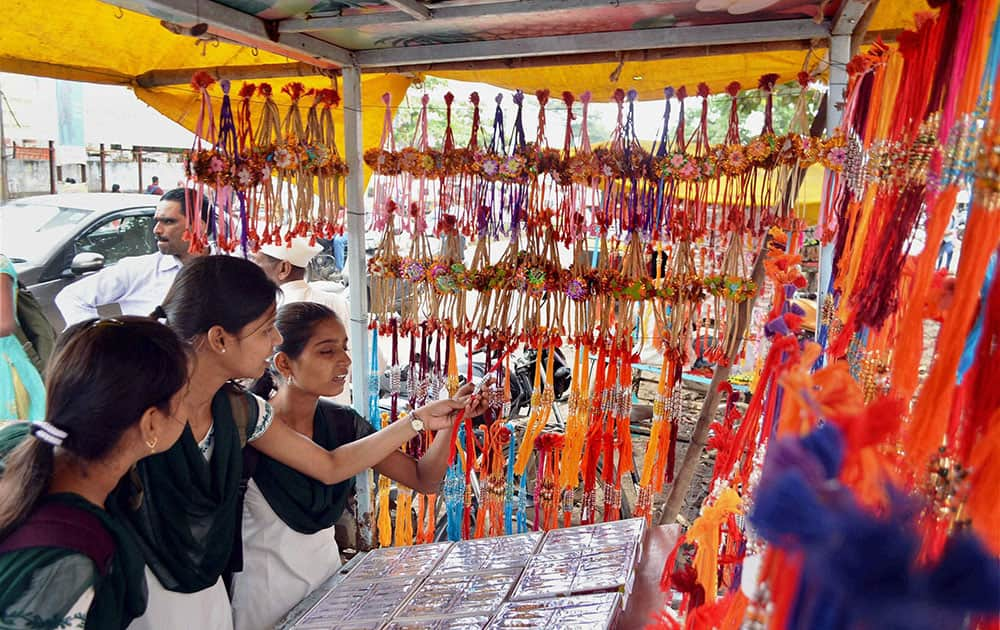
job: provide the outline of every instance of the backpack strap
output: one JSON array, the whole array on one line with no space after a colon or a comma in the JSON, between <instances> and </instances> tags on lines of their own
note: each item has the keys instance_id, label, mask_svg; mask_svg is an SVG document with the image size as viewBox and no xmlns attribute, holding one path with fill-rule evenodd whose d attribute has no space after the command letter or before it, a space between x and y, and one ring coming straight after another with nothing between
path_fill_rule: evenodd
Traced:
<instances>
[{"instance_id":1,"label":"backpack strap","mask_svg":"<svg viewBox=\"0 0 1000 630\"><path fill-rule=\"evenodd\" d=\"M62 548L85 555L93 561L99 574L103 576L107 574L115 549L115 544L111 535L96 516L84 510L60 503L50 501L43 503L9 536L0 543L0 554L31 548L46 547Z\"/></svg>"}]
</instances>

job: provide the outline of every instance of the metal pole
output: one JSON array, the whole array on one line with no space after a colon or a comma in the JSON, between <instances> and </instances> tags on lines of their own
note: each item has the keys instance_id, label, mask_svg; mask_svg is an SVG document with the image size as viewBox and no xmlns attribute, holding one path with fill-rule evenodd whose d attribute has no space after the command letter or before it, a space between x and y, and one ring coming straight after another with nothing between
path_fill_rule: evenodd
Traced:
<instances>
[{"instance_id":1,"label":"metal pole","mask_svg":"<svg viewBox=\"0 0 1000 630\"><path fill-rule=\"evenodd\" d=\"M4 93L0 88L0 203L6 202L8 198L8 194L6 160L5 137L4 124Z\"/></svg>"},{"instance_id":2,"label":"metal pole","mask_svg":"<svg viewBox=\"0 0 1000 630\"><path fill-rule=\"evenodd\" d=\"M50 194L56 194L57 190L56 188L57 170L55 159L55 143L51 139L48 143L49 153L50 179Z\"/></svg>"},{"instance_id":3,"label":"metal pole","mask_svg":"<svg viewBox=\"0 0 1000 630\"><path fill-rule=\"evenodd\" d=\"M828 53L829 67L829 88L826 112L826 132L829 136L840 124L842 117L842 110L839 106L843 101L848 79L846 67L851 55L851 35L835 35L830 37L830 44ZM833 268L834 242L821 247L818 273L819 277L817 288L817 317L816 330L819 331L822 325L823 307L826 295L829 291ZM824 195L820 215L820 226L824 225L826 213L835 211L828 206L829 198Z\"/></svg>"},{"instance_id":4,"label":"metal pole","mask_svg":"<svg viewBox=\"0 0 1000 630\"><path fill-rule=\"evenodd\" d=\"M137 146L134 150L134 155L136 156L138 167L138 192L142 193L144 191L143 178L143 167L142 148Z\"/></svg>"},{"instance_id":5,"label":"metal pole","mask_svg":"<svg viewBox=\"0 0 1000 630\"><path fill-rule=\"evenodd\" d=\"M344 66L342 70L345 158L350 170L346 180L346 215L348 240L350 321L350 339L355 360L352 365L352 391L354 408L363 416L367 418L368 394L368 362L369 350L367 272L365 239L366 221L364 199L364 186L361 93L361 72L359 66ZM373 475L369 468L356 477L358 516L358 545L371 548L374 518L373 505Z\"/></svg>"},{"instance_id":6,"label":"metal pole","mask_svg":"<svg viewBox=\"0 0 1000 630\"><path fill-rule=\"evenodd\" d=\"M106 163L105 144L101 142L100 147L100 188L101 192L107 192L106 181Z\"/></svg>"}]
</instances>

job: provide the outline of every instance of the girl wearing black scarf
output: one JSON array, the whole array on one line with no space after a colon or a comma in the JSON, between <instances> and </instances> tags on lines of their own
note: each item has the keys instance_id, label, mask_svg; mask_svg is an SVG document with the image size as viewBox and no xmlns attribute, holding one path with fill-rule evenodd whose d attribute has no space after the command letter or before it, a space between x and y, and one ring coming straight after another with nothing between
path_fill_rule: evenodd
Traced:
<instances>
[{"instance_id":1,"label":"girl wearing black scarf","mask_svg":"<svg viewBox=\"0 0 1000 630\"><path fill-rule=\"evenodd\" d=\"M340 449L328 450L281 422L272 423L272 411L268 402L229 383L234 379L257 378L263 374L281 338L275 326L277 288L257 265L237 257L205 255L183 266L163 303L153 315L165 320L193 349L191 385L180 411L188 426L171 450L138 463L133 476L117 489L113 508L136 534L146 560L149 601L145 615L133 622L131 628L165 630L200 628L224 630L232 627L232 611L222 578L230 560L240 512L239 501L244 446L249 443L265 455L325 484L336 484L352 477L358 463ZM428 425L450 425L468 400L447 398L415 410ZM374 435L371 449L396 446L417 434L408 422Z\"/></svg>"},{"instance_id":2,"label":"girl wearing black scarf","mask_svg":"<svg viewBox=\"0 0 1000 630\"><path fill-rule=\"evenodd\" d=\"M187 357L183 344L171 330L148 318L125 317L109 320L89 320L68 328L60 337L48 368L46 417L42 422L12 424L0 432L0 628L75 628L121 630L144 611L147 597L142 555L129 531L104 510L110 492L137 461L172 447L185 427L175 414L187 382Z\"/></svg>"},{"instance_id":3,"label":"girl wearing black scarf","mask_svg":"<svg viewBox=\"0 0 1000 630\"><path fill-rule=\"evenodd\" d=\"M276 326L283 339L273 360L273 369L253 387L261 396L270 396L276 379L279 386L270 401L275 411L275 423L282 422L326 449L334 449L350 457L352 476L369 467L425 494L437 491L446 469L449 450L446 439L435 439L419 462L398 449L411 435L408 421L397 422L376 433L373 427L354 410L320 398L341 394L351 365L345 327L332 310L318 303L302 302L285 305L279 312ZM243 572L234 575L233 594L234 627L238 630L265 630L273 627L295 604L335 573L341 562L334 535L334 524L341 514L353 485L353 476L333 485L319 482L266 455L259 456L247 492L243 518ZM428 418L425 427L430 430L450 429L452 422L446 418ZM394 440L379 441L383 434L395 433ZM465 396L473 388L469 385L458 393ZM479 414L478 406L469 412Z\"/></svg>"}]
</instances>

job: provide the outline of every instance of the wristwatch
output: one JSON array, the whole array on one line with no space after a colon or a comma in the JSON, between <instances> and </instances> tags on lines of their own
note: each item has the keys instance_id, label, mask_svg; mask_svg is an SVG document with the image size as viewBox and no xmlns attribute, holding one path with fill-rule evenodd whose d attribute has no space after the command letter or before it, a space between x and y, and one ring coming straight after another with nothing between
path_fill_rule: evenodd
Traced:
<instances>
[{"instance_id":1,"label":"wristwatch","mask_svg":"<svg viewBox=\"0 0 1000 630\"><path fill-rule=\"evenodd\" d=\"M418 417L415 413L410 413L409 418L411 426L415 432L420 433L424 430L424 423L422 419Z\"/></svg>"}]
</instances>

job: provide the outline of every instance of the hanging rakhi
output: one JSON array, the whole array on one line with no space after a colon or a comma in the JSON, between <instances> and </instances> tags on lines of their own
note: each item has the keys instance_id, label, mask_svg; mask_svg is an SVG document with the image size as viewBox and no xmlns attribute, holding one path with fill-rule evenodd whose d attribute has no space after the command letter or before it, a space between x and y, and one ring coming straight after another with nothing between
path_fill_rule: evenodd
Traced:
<instances>
[{"instance_id":1,"label":"hanging rakhi","mask_svg":"<svg viewBox=\"0 0 1000 630\"><path fill-rule=\"evenodd\" d=\"M455 150L455 159L462 160L458 163L463 176L461 180L462 184L461 205L459 217L459 230L463 235L470 236L474 233L475 229L477 211L480 205L480 191L482 184L482 173L484 158L480 146L481 121L480 98L478 92L471 92L469 99L473 108L473 113L469 140L465 147Z\"/></svg>"},{"instance_id":2,"label":"hanging rakhi","mask_svg":"<svg viewBox=\"0 0 1000 630\"><path fill-rule=\"evenodd\" d=\"M257 128L255 159L263 162L259 192L262 203L258 202L257 207L263 206L264 216L264 232L260 236L259 244L281 244L280 226L282 219L280 197L280 186L276 185L273 175L278 171L277 156L282 144L280 113L274 99L271 84L263 83L258 88L258 93L266 99L261 114L261 121ZM254 223L259 224L259 214ZM279 175L278 182L282 181Z\"/></svg>"},{"instance_id":3,"label":"hanging rakhi","mask_svg":"<svg viewBox=\"0 0 1000 630\"><path fill-rule=\"evenodd\" d=\"M269 176L269 170L266 165L265 157L257 152L251 112L251 100L257 91L257 85L245 82L239 91L240 103L235 122L236 122L238 148L235 166L235 179L234 183L241 205L241 247L243 251L259 249L261 237L258 231L258 213L259 189L264 178Z\"/></svg>"},{"instance_id":4,"label":"hanging rakhi","mask_svg":"<svg viewBox=\"0 0 1000 630\"><path fill-rule=\"evenodd\" d=\"M221 175L226 172L228 165L216 149L204 147L203 140L211 147L216 146L216 131L211 99L208 89L215 81L208 73L202 71L195 74L192 80L192 87L200 94L200 111L195 133L195 138L191 151L187 154L185 168L188 178L196 185L186 188L187 201L186 205L188 225L182 239L188 242L189 252L202 252L208 245L207 226L202 219L200 209L206 196L206 187L213 187Z\"/></svg>"},{"instance_id":5,"label":"hanging rakhi","mask_svg":"<svg viewBox=\"0 0 1000 630\"><path fill-rule=\"evenodd\" d=\"M406 334L413 331L425 317L433 290L427 282L427 278L434 265L434 259L426 233L426 220L423 210L415 204L411 204L410 223L413 227L413 231L409 253L400 263L400 272L403 294L408 297L401 303L402 331Z\"/></svg>"},{"instance_id":6,"label":"hanging rakhi","mask_svg":"<svg viewBox=\"0 0 1000 630\"><path fill-rule=\"evenodd\" d=\"M402 276L401 259L395 239L395 218L398 208L395 203L390 200L385 210L385 217L383 237L375 254L368 262L368 270L371 277L371 307L372 325L378 325L380 331L385 335L388 331L388 323L396 312L395 301L398 294Z\"/></svg>"},{"instance_id":7,"label":"hanging rakhi","mask_svg":"<svg viewBox=\"0 0 1000 630\"><path fill-rule=\"evenodd\" d=\"M568 240L567 244L582 248L587 237L591 235L589 221L593 218L588 216L591 210L600 206L598 184L600 177L600 164L594 153L590 142L588 121L589 115L589 106L592 96L590 90L579 95L582 103L580 141L579 149L565 160L565 170L570 182L570 198L568 202L570 211L566 232ZM568 123L567 133L570 143L572 139L572 130Z\"/></svg>"},{"instance_id":8,"label":"hanging rakhi","mask_svg":"<svg viewBox=\"0 0 1000 630\"><path fill-rule=\"evenodd\" d=\"M229 93L230 83L227 79L220 82L223 94L219 118L219 136L214 149L216 162L215 168L223 168L214 173L213 182L215 204L217 208L213 226L210 218L207 227L208 234L214 237L215 242L220 251L231 253L239 242L233 237L237 232L239 223L245 223L244 209L237 210L234 206L236 199L233 188L236 172L236 163L238 158L237 135Z\"/></svg>"},{"instance_id":9,"label":"hanging rakhi","mask_svg":"<svg viewBox=\"0 0 1000 630\"><path fill-rule=\"evenodd\" d=\"M497 422L487 428L485 434L488 440L488 446L484 448L484 461L483 470L486 481L482 507L477 516L476 537L491 536L501 536L505 534L504 521L507 486L506 474L507 466L507 454L512 437L512 424Z\"/></svg>"},{"instance_id":10,"label":"hanging rakhi","mask_svg":"<svg viewBox=\"0 0 1000 630\"><path fill-rule=\"evenodd\" d=\"M396 148L392 120L391 94L387 92L382 95L384 106L383 130L379 147L369 149L364 152L364 162L373 172L374 203L372 213L372 230L385 232L398 204L402 204L405 209L409 192L398 187L397 179L401 172Z\"/></svg>"},{"instance_id":11,"label":"hanging rakhi","mask_svg":"<svg viewBox=\"0 0 1000 630\"><path fill-rule=\"evenodd\" d=\"M673 381L672 365L668 356L664 355L653 405L653 416L651 421L650 436L643 458L640 475L640 481L634 515L651 519L652 498L654 486L654 476L659 463L663 465L658 468L666 468L666 461L669 457L668 449L662 449L662 444L669 441L671 429L667 402L668 398L668 383ZM663 437L664 433L668 434L665 441Z\"/></svg>"},{"instance_id":12,"label":"hanging rakhi","mask_svg":"<svg viewBox=\"0 0 1000 630\"><path fill-rule=\"evenodd\" d=\"M608 360L609 342L599 337L597 362L595 366L595 384L591 398L592 402L585 443L582 464L583 489L580 524L590 524L596 521L596 479L598 462L602 453L602 441L604 433L604 420L610 407L611 389L610 383L614 378L613 370L615 363Z\"/></svg>"},{"instance_id":13,"label":"hanging rakhi","mask_svg":"<svg viewBox=\"0 0 1000 630\"><path fill-rule=\"evenodd\" d=\"M546 531L559 527L558 518L560 510L560 494L557 488L559 473L560 453L564 445L565 435L554 433L542 433L535 439L535 448L537 455L537 469L534 493L535 499L535 530L542 530Z\"/></svg>"},{"instance_id":14,"label":"hanging rakhi","mask_svg":"<svg viewBox=\"0 0 1000 630\"><path fill-rule=\"evenodd\" d=\"M452 123L452 109L454 101L454 94L448 91L444 96L446 108L446 125L440 154L441 164L438 207L441 214L451 214L457 217L461 207L462 199L462 182L463 176L462 169L463 165L457 154ZM439 222L444 217L440 216L436 218Z\"/></svg>"},{"instance_id":15,"label":"hanging rakhi","mask_svg":"<svg viewBox=\"0 0 1000 630\"><path fill-rule=\"evenodd\" d=\"M628 331L623 331L618 342L617 361L617 380L612 390L605 429L603 448L604 460L602 474L604 485L604 506L603 519L606 522L620 519L622 480L626 474L631 474L633 467L633 452L630 427L631 413L631 383L632 375L631 364L632 360L631 337Z\"/></svg>"},{"instance_id":16,"label":"hanging rakhi","mask_svg":"<svg viewBox=\"0 0 1000 630\"><path fill-rule=\"evenodd\" d=\"M347 164L339 154L336 141L336 131L332 109L340 103L340 97L336 89L328 88L317 91L316 100L310 111L310 150L314 152L314 171L318 192L319 211L314 228L314 237L332 238L335 234L342 234L345 226L345 212L342 202L343 197L341 190L344 178L349 172Z\"/></svg>"},{"instance_id":17,"label":"hanging rakhi","mask_svg":"<svg viewBox=\"0 0 1000 630\"><path fill-rule=\"evenodd\" d=\"M287 186L285 209L287 213L285 243L290 247L292 236L304 236L308 233L313 214L314 196L313 173L305 145L306 134L299 105L300 99L306 92L305 85L297 81L282 86L282 92L290 97L290 103L283 122L284 138L284 147L278 150L276 155L279 177L278 187L282 187L282 178Z\"/></svg>"},{"instance_id":18,"label":"hanging rakhi","mask_svg":"<svg viewBox=\"0 0 1000 630\"><path fill-rule=\"evenodd\" d=\"M562 527L568 527L571 523L576 488L579 484L580 473L590 409L589 382L589 352L583 342L577 341L575 350L563 447L559 467L559 479L556 487L561 494Z\"/></svg>"}]
</instances>

